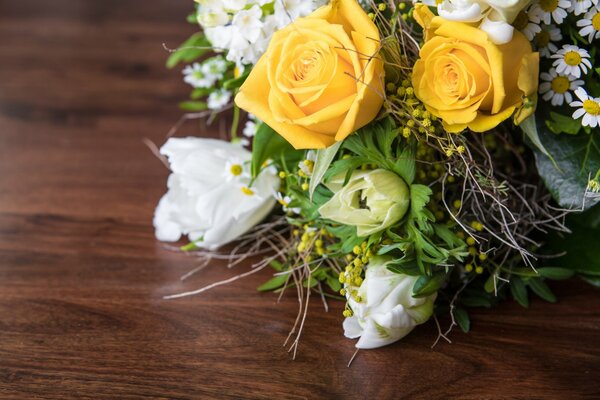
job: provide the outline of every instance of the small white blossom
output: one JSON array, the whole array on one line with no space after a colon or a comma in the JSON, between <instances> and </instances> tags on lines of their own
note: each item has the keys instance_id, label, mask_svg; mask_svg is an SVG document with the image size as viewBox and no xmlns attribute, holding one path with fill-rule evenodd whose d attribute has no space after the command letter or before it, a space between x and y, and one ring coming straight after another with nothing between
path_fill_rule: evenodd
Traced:
<instances>
[{"instance_id":1,"label":"small white blossom","mask_svg":"<svg viewBox=\"0 0 600 400\"><path fill-rule=\"evenodd\" d=\"M562 34L560 29L555 25L551 24L549 25L545 25L540 27L540 31L535 36L535 40L539 52L542 57L549 58L558 51L558 48L554 42L558 42L562 40Z\"/></svg>"},{"instance_id":2,"label":"small white blossom","mask_svg":"<svg viewBox=\"0 0 600 400\"><path fill-rule=\"evenodd\" d=\"M535 22L543 21L547 25L551 23L551 19L555 22L560 25L567 16L567 10L571 5L571 0L540 0L534 3L529 11L530 18Z\"/></svg>"},{"instance_id":3,"label":"small white blossom","mask_svg":"<svg viewBox=\"0 0 600 400\"><path fill-rule=\"evenodd\" d=\"M255 42L260 37L263 24L261 20L262 15L262 11L256 4L249 9L240 11L233 16L232 25L238 27L238 34L242 35L248 42Z\"/></svg>"},{"instance_id":4,"label":"small white blossom","mask_svg":"<svg viewBox=\"0 0 600 400\"><path fill-rule=\"evenodd\" d=\"M580 35L588 38L588 42L591 43L595 39L600 38L600 13L597 8L593 8L585 14L584 18L577 21L576 25L582 28L578 31Z\"/></svg>"},{"instance_id":5,"label":"small white blossom","mask_svg":"<svg viewBox=\"0 0 600 400\"><path fill-rule=\"evenodd\" d=\"M580 87L575 92L580 101L571 102L570 107L578 107L578 109L574 112L572 116L574 119L578 119L582 117L582 125L594 128L600 125L600 98L594 98L588 95L584 88Z\"/></svg>"},{"instance_id":6,"label":"small white blossom","mask_svg":"<svg viewBox=\"0 0 600 400\"><path fill-rule=\"evenodd\" d=\"M274 196L278 203L281 205L284 212L289 212L293 213L297 215L300 214L301 210L300 208L296 207L289 208L289 204L290 204L292 200L289 196L285 196L280 192L276 192Z\"/></svg>"},{"instance_id":7,"label":"small white blossom","mask_svg":"<svg viewBox=\"0 0 600 400\"><path fill-rule=\"evenodd\" d=\"M584 13L590 9L592 5L592 1L590 0L571 0L571 7L566 11L568 11L575 14L576 16Z\"/></svg>"},{"instance_id":8,"label":"small white blossom","mask_svg":"<svg viewBox=\"0 0 600 400\"><path fill-rule=\"evenodd\" d=\"M202 65L198 63L194 63L185 67L182 72L184 76L184 81L190 85L195 88L208 88L214 85L216 79L212 76L207 76L204 71Z\"/></svg>"},{"instance_id":9,"label":"small white blossom","mask_svg":"<svg viewBox=\"0 0 600 400\"><path fill-rule=\"evenodd\" d=\"M573 45L563 45L563 48L550 57L556 59L553 63L553 65L556 69L558 73L572 75L578 79L581 75L582 71L585 75L592 66L592 65L589 59L590 55L586 50Z\"/></svg>"},{"instance_id":10,"label":"small white blossom","mask_svg":"<svg viewBox=\"0 0 600 400\"><path fill-rule=\"evenodd\" d=\"M243 135L249 138L254 137L256 133L257 125L254 121L250 120L248 120L245 124L243 131Z\"/></svg>"},{"instance_id":11,"label":"small white blossom","mask_svg":"<svg viewBox=\"0 0 600 400\"><path fill-rule=\"evenodd\" d=\"M570 75L564 75L558 74L554 68L551 68L549 72L544 72L540 74L541 81L539 88L539 92L544 100L548 101L550 100L552 105L557 106L561 106L565 102L570 103L574 100L570 92L570 91L574 91L583 85L585 81L579 80L575 80L575 78Z\"/></svg>"},{"instance_id":12,"label":"small white blossom","mask_svg":"<svg viewBox=\"0 0 600 400\"><path fill-rule=\"evenodd\" d=\"M533 41L536 36L536 35L540 33L542 29L539 24L536 23L528 20L527 24L521 31L527 38L528 40Z\"/></svg>"},{"instance_id":13,"label":"small white blossom","mask_svg":"<svg viewBox=\"0 0 600 400\"><path fill-rule=\"evenodd\" d=\"M216 111L223 109L230 101L231 97L231 92L221 88L212 92L209 96L207 100L207 105L209 109Z\"/></svg>"},{"instance_id":14,"label":"small white blossom","mask_svg":"<svg viewBox=\"0 0 600 400\"><path fill-rule=\"evenodd\" d=\"M315 9L315 4L310 0L275 0L274 15L280 28L285 27L299 17L303 17L311 13Z\"/></svg>"},{"instance_id":15,"label":"small white blossom","mask_svg":"<svg viewBox=\"0 0 600 400\"><path fill-rule=\"evenodd\" d=\"M316 152L311 150L309 150L306 154L306 159L299 163L298 166L301 171L307 176L312 176L312 174L314 166L316 159Z\"/></svg>"}]
</instances>

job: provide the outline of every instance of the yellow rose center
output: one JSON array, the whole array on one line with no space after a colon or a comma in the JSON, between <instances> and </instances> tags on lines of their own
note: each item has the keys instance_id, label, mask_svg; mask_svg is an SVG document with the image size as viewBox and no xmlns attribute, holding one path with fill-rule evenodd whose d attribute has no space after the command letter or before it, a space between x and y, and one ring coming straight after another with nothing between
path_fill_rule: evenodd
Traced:
<instances>
[{"instance_id":1,"label":"yellow rose center","mask_svg":"<svg viewBox=\"0 0 600 400\"><path fill-rule=\"evenodd\" d=\"M592 25L596 31L600 31L600 12L597 12L592 19Z\"/></svg>"},{"instance_id":2,"label":"yellow rose center","mask_svg":"<svg viewBox=\"0 0 600 400\"><path fill-rule=\"evenodd\" d=\"M579 53L575 51L569 51L565 54L564 59L565 63L570 66L576 66L580 64L582 60L582 59Z\"/></svg>"},{"instance_id":3,"label":"yellow rose center","mask_svg":"<svg viewBox=\"0 0 600 400\"><path fill-rule=\"evenodd\" d=\"M594 116L598 116L600 113L600 104L593 100L589 100L589 99L583 102L583 109L589 114Z\"/></svg>"},{"instance_id":4,"label":"yellow rose center","mask_svg":"<svg viewBox=\"0 0 600 400\"><path fill-rule=\"evenodd\" d=\"M558 8L558 0L540 0L539 5L540 3L540 7L546 12L550 13L554 11Z\"/></svg>"},{"instance_id":5,"label":"yellow rose center","mask_svg":"<svg viewBox=\"0 0 600 400\"><path fill-rule=\"evenodd\" d=\"M540 47L547 47L550 41L550 33L543 29L538 33L536 35L536 39L539 46Z\"/></svg>"},{"instance_id":6,"label":"yellow rose center","mask_svg":"<svg viewBox=\"0 0 600 400\"><path fill-rule=\"evenodd\" d=\"M238 176L242 174L243 170L242 166L238 164L235 164L230 167L230 173L235 176Z\"/></svg>"},{"instance_id":7,"label":"yellow rose center","mask_svg":"<svg viewBox=\"0 0 600 400\"><path fill-rule=\"evenodd\" d=\"M569 88L570 86L570 82L568 78L564 76L557 76L552 80L551 84L552 90L556 93L562 94L566 92Z\"/></svg>"},{"instance_id":8,"label":"yellow rose center","mask_svg":"<svg viewBox=\"0 0 600 400\"><path fill-rule=\"evenodd\" d=\"M526 28L529 21L529 19L526 13L522 11L520 11L513 23L513 25L516 29L520 31Z\"/></svg>"}]
</instances>

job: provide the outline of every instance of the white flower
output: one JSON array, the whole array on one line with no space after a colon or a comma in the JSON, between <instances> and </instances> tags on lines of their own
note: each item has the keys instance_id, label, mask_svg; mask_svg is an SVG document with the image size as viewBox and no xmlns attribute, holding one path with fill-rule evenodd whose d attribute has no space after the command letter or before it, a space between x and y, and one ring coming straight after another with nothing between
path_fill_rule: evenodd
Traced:
<instances>
[{"instance_id":1,"label":"white flower","mask_svg":"<svg viewBox=\"0 0 600 400\"><path fill-rule=\"evenodd\" d=\"M575 80L575 78L570 75L564 75L558 74L554 68L551 68L548 73L544 72L540 74L541 82L539 88L539 93L543 95L542 98L547 101L551 99L551 104L555 106L561 106L564 102L571 103L573 98L570 92L575 90L584 84L584 81L580 80Z\"/></svg>"},{"instance_id":2,"label":"white flower","mask_svg":"<svg viewBox=\"0 0 600 400\"><path fill-rule=\"evenodd\" d=\"M308 150L306 154L306 158L298 164L299 169L308 177L312 176L313 171L315 162L316 160L316 152L312 150Z\"/></svg>"},{"instance_id":3,"label":"white flower","mask_svg":"<svg viewBox=\"0 0 600 400\"><path fill-rule=\"evenodd\" d=\"M557 59L553 62L553 66L556 67L557 72L563 74L570 74L577 78L581 77L581 71L586 75L588 68L592 68L592 65L589 59L590 55L586 50L573 45L563 45L563 48L550 57Z\"/></svg>"},{"instance_id":4,"label":"white flower","mask_svg":"<svg viewBox=\"0 0 600 400\"><path fill-rule=\"evenodd\" d=\"M580 107L573 113L572 118L577 119L583 117L582 121L582 125L594 128L600 125L600 98L594 98L588 95L584 88L580 87L574 92L581 101L570 102L570 107Z\"/></svg>"},{"instance_id":5,"label":"white flower","mask_svg":"<svg viewBox=\"0 0 600 400\"><path fill-rule=\"evenodd\" d=\"M592 5L592 1L590 0L571 0L571 7L569 7L568 11L574 13L576 16L584 13L590 9Z\"/></svg>"},{"instance_id":6,"label":"white flower","mask_svg":"<svg viewBox=\"0 0 600 400\"><path fill-rule=\"evenodd\" d=\"M281 205L284 212L290 212L296 214L300 214L301 210L299 207L295 207L291 208L289 206L292 200L289 196L285 196L280 192L276 192L274 196L278 203Z\"/></svg>"},{"instance_id":7,"label":"white flower","mask_svg":"<svg viewBox=\"0 0 600 400\"><path fill-rule=\"evenodd\" d=\"M238 28L238 33L244 37L248 41L252 43L256 41L261 34L263 24L261 20L262 15L262 11L256 4L249 9L237 12L233 18L232 24Z\"/></svg>"},{"instance_id":8,"label":"white flower","mask_svg":"<svg viewBox=\"0 0 600 400\"><path fill-rule=\"evenodd\" d=\"M194 63L185 67L182 72L184 76L184 81L195 88L208 88L213 86L217 79L213 76L207 75L204 71L203 66L198 63Z\"/></svg>"},{"instance_id":9,"label":"white flower","mask_svg":"<svg viewBox=\"0 0 600 400\"><path fill-rule=\"evenodd\" d=\"M529 14L526 10L521 10L517 15L513 22L513 26L520 31L526 36L528 40L533 41L535 37L541 30L539 23L534 22L530 19Z\"/></svg>"},{"instance_id":10,"label":"white flower","mask_svg":"<svg viewBox=\"0 0 600 400\"><path fill-rule=\"evenodd\" d=\"M220 26L205 28L204 31L205 36L212 45L214 50L218 52L222 51L226 51L228 49L234 35L234 27L230 25L226 26Z\"/></svg>"},{"instance_id":11,"label":"white flower","mask_svg":"<svg viewBox=\"0 0 600 400\"><path fill-rule=\"evenodd\" d=\"M202 70L205 75L213 78L216 80L222 80L227 69L227 63L222 57L218 56L216 57L212 57L205 61L202 65Z\"/></svg>"},{"instance_id":12,"label":"white flower","mask_svg":"<svg viewBox=\"0 0 600 400\"><path fill-rule=\"evenodd\" d=\"M231 97L231 92L222 88L211 92L207 100L207 105L209 109L216 111L223 109L230 101Z\"/></svg>"},{"instance_id":13,"label":"white flower","mask_svg":"<svg viewBox=\"0 0 600 400\"><path fill-rule=\"evenodd\" d=\"M246 0L221 0L223 7L224 8L231 11L238 11L244 9L248 3L248 1Z\"/></svg>"},{"instance_id":14,"label":"white flower","mask_svg":"<svg viewBox=\"0 0 600 400\"><path fill-rule=\"evenodd\" d=\"M345 285L349 307L353 310L353 316L346 318L343 324L345 336L352 339L361 337L355 346L360 349L372 349L390 344L402 338L412 331L416 326L427 321L432 314L436 294L421 298L414 298L412 294L414 285L419 277L393 273L387 269L387 263L392 259L383 257L373 257L367 267L364 280L357 290L355 286Z\"/></svg>"},{"instance_id":15,"label":"white flower","mask_svg":"<svg viewBox=\"0 0 600 400\"><path fill-rule=\"evenodd\" d=\"M571 5L571 0L540 0L534 3L529 11L530 18L535 22L543 21L547 25L551 23L553 19L557 24L561 24L567 15L567 10Z\"/></svg>"},{"instance_id":16,"label":"white flower","mask_svg":"<svg viewBox=\"0 0 600 400\"><path fill-rule=\"evenodd\" d=\"M600 12L596 7L587 12L582 19L577 21L576 25L581 28L578 33L583 37L588 36L588 42L592 43L591 42L595 39L600 38Z\"/></svg>"},{"instance_id":17,"label":"white flower","mask_svg":"<svg viewBox=\"0 0 600 400\"><path fill-rule=\"evenodd\" d=\"M279 179L273 170L264 170L254 182L252 187L248 188L250 178L246 171L252 154L240 146L221 140L187 137L189 138L170 138L159 151L168 158L172 172L168 179L168 191L161 199L155 212L154 219L155 233L158 240L171 242L179 240L184 234L199 247L213 250L237 238L252 228L268 215L275 203L271 194L278 189ZM234 164L231 160L237 160L243 164Z\"/></svg>"},{"instance_id":18,"label":"white flower","mask_svg":"<svg viewBox=\"0 0 600 400\"><path fill-rule=\"evenodd\" d=\"M538 50L541 56L548 58L558 50L558 47L552 42L557 42L562 40L562 35L561 30L551 23L550 25L545 25L540 27L540 31L535 35L535 41L536 41Z\"/></svg>"},{"instance_id":19,"label":"white flower","mask_svg":"<svg viewBox=\"0 0 600 400\"><path fill-rule=\"evenodd\" d=\"M251 120L248 120L245 124L243 131L243 135L248 138L253 137L255 136L257 128L257 123Z\"/></svg>"}]
</instances>

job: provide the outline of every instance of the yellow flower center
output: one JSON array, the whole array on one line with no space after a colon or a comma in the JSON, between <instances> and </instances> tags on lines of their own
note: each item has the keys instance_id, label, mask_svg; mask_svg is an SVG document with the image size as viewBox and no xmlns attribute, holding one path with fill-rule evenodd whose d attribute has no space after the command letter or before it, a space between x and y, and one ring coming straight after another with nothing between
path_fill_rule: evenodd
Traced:
<instances>
[{"instance_id":1,"label":"yellow flower center","mask_svg":"<svg viewBox=\"0 0 600 400\"><path fill-rule=\"evenodd\" d=\"M568 78L564 76L557 76L552 80L551 84L552 90L556 93L562 94L566 92L569 88L570 86L570 82Z\"/></svg>"},{"instance_id":2,"label":"yellow flower center","mask_svg":"<svg viewBox=\"0 0 600 400\"><path fill-rule=\"evenodd\" d=\"M243 170L242 166L238 164L235 164L231 166L230 171L232 175L237 176L241 175L243 171Z\"/></svg>"},{"instance_id":3,"label":"yellow flower center","mask_svg":"<svg viewBox=\"0 0 600 400\"><path fill-rule=\"evenodd\" d=\"M570 66L576 66L580 64L582 60L581 56L578 52L574 51L570 50L572 51L569 51L565 54L564 59L565 63Z\"/></svg>"},{"instance_id":4,"label":"yellow flower center","mask_svg":"<svg viewBox=\"0 0 600 400\"><path fill-rule=\"evenodd\" d=\"M536 39L539 46L540 47L547 47L550 41L550 33L543 29L538 33L536 35Z\"/></svg>"},{"instance_id":5,"label":"yellow flower center","mask_svg":"<svg viewBox=\"0 0 600 400\"><path fill-rule=\"evenodd\" d=\"M589 99L583 102L583 109L589 114L594 116L598 116L600 113L600 104L593 100L589 100Z\"/></svg>"},{"instance_id":6,"label":"yellow flower center","mask_svg":"<svg viewBox=\"0 0 600 400\"><path fill-rule=\"evenodd\" d=\"M517 16L513 23L513 26L518 30L522 30L526 28L529 20L527 15L525 12L521 11Z\"/></svg>"},{"instance_id":7,"label":"yellow flower center","mask_svg":"<svg viewBox=\"0 0 600 400\"><path fill-rule=\"evenodd\" d=\"M595 14L592 19L592 25L596 31L600 31L600 12L599 12Z\"/></svg>"},{"instance_id":8,"label":"yellow flower center","mask_svg":"<svg viewBox=\"0 0 600 400\"><path fill-rule=\"evenodd\" d=\"M250 196L254 195L254 191L249 188L244 186L244 187L241 188L242 193L244 193L246 195Z\"/></svg>"},{"instance_id":9,"label":"yellow flower center","mask_svg":"<svg viewBox=\"0 0 600 400\"><path fill-rule=\"evenodd\" d=\"M558 8L558 0L540 0L540 7L546 12L550 13L554 11Z\"/></svg>"}]
</instances>

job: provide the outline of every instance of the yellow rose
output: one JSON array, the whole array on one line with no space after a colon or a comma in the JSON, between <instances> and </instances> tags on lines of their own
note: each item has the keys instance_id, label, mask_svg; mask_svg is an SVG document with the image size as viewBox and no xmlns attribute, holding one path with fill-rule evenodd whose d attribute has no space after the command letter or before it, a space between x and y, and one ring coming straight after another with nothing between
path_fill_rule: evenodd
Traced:
<instances>
[{"instance_id":1,"label":"yellow rose","mask_svg":"<svg viewBox=\"0 0 600 400\"><path fill-rule=\"evenodd\" d=\"M319 9L307 17L298 19L290 25L274 34L267 50L255 66L234 100L239 107L255 115L280 134L296 148L323 148L343 139L375 118L383 103L384 97L383 83L384 75L382 61L377 57L380 44L380 36L377 28L355 0L333 0L330 4Z\"/></svg>"},{"instance_id":2,"label":"yellow rose","mask_svg":"<svg viewBox=\"0 0 600 400\"><path fill-rule=\"evenodd\" d=\"M501 45L493 44L485 32L466 23L449 21L434 15L427 6L421 4L415 7L415 18L425 30L425 42L420 52L420 58L415 64L412 77L415 94L425 105L428 111L441 119L446 130L450 132L459 132L468 127L475 132L483 132L492 129L515 113L515 123L519 123L533 113L538 82L539 54L532 52L531 45L524 35L516 30L511 41Z\"/></svg>"}]
</instances>

